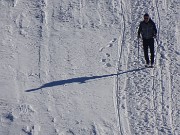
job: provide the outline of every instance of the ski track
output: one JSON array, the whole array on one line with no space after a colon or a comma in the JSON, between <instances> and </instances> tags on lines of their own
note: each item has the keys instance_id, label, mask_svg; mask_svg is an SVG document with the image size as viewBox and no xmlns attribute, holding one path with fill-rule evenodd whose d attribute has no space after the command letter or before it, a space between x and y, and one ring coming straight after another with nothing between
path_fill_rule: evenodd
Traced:
<instances>
[{"instance_id":1,"label":"ski track","mask_svg":"<svg viewBox=\"0 0 180 135\"><path fill-rule=\"evenodd\" d=\"M124 125L121 125L121 121L123 123L125 123L124 120L121 120L121 119L125 117L122 115L121 117L121 114L125 114L127 115L127 123L130 123L131 125L132 126L137 128L138 125L134 123L133 125L133 121L132 118L134 119L135 117L133 113L134 112L136 112L136 110L130 110L134 108L129 107L132 105L128 105L129 102L127 98L131 96L129 94L127 97L128 90L130 90L128 85L131 81L132 80L128 78L133 78L128 75L123 76L125 77L119 76L118 75L119 79L118 77L119 84L116 84L120 87L118 88L117 89L117 93L121 93L120 94L118 94L122 96L122 100L120 96L117 96L117 102L120 102L121 106L119 105L118 104L119 110L119 114L118 112L120 119L120 124L119 125L123 127L120 127L121 133L122 134L136 134L136 133L135 128L133 131L131 126L131 129L129 126L128 130L126 129L125 129L125 124ZM129 54L127 57L127 53L125 54L122 53L128 52L130 51L124 51L125 47L125 43L128 43L128 35L127 37L128 33L129 35L128 30L130 28L125 28L126 27L127 27L125 21L125 17L123 17L124 22L124 29L121 35L122 35L122 37L121 41L122 41L120 54L119 59L118 69L119 71L122 65L122 69L126 70L130 67L128 62L132 63L131 62L130 60L127 60L131 58L131 57ZM146 111L145 115L145 119L147 120L148 114ZM125 109L125 112L123 112L121 108ZM125 100L124 102L123 104L123 100ZM139 130L137 133L140 132ZM136 83L135 83L133 84L138 84ZM147 108L144 109L147 110ZM130 124L126 124L127 125L129 125ZM128 106L128 109L125 108L127 108ZM127 12L126 10L125 12ZM128 46L127 48L129 48ZM129 114L129 118L128 116ZM142 130L141 132L143 132ZM133 133L134 131L135 133Z\"/></svg>"},{"instance_id":2,"label":"ski track","mask_svg":"<svg viewBox=\"0 0 180 135\"><path fill-rule=\"evenodd\" d=\"M121 96L126 95L122 98L126 99L126 106L129 108L125 111L129 116L128 120L130 124L129 134L169 134L176 134L173 116L173 105L172 101L173 101L172 83L173 85L171 71L169 60L172 59L168 57L171 53L175 55L174 50L170 53L168 51L167 45L162 52L161 50L163 45L162 41L165 39L160 35L161 29L161 16L159 8L159 5L162 4L162 1L154 0L156 1L147 1L147 5L144 1L141 7L139 4L142 2L138 1L135 4L135 10L143 10L143 6L147 7L144 12L153 11L149 13L152 14L153 20L156 20L157 27L159 31L158 32L157 46L155 58L157 62L157 67L152 70L146 68L147 72L142 70L141 75L143 72L144 76L142 79L140 73L134 73L123 78L122 75L117 76L117 108L119 108L118 113L119 117L121 134L126 134L123 126L126 126L121 124L122 118L121 114L124 113L121 108L122 101ZM137 108L137 110L134 110L131 101L131 96L133 92L132 91L128 84L134 84L135 92L137 88L137 91L141 90L138 84L142 85L142 81L136 82L141 79L146 80L144 84L144 90L148 92L151 98L144 97L144 96L140 98L148 100L143 103L145 107L143 112L143 108ZM122 58L123 56L123 50L125 47L123 43L128 42L124 37L124 32L128 30L124 30L121 34L123 38L118 39L123 42L119 44L120 48L119 58L118 65L118 73L120 69L122 61L127 61ZM131 68L135 66L130 64L134 61L128 60L134 57L129 54L128 58L127 68ZM142 116L137 120L136 118L138 117L136 113L140 113ZM148 4L152 4L151 10L148 9ZM167 58L161 56L168 52ZM132 39L135 39L133 43L137 43L135 37L131 36ZM132 22L140 22L140 20L132 20ZM148 78L150 74L152 74L155 76ZM142 100L136 97L138 102ZM138 80L133 82L135 77ZM161 61L161 63L158 63L157 59ZM166 85L164 80L168 80ZM140 121L144 119L144 124ZM136 28L139 24L135 24ZM133 49L129 52L133 53ZM133 56L137 57L137 53ZM128 69L124 67L123 70ZM137 9L137 5L140 8ZM129 89L132 92L128 92ZM131 11L134 12L139 12L137 11ZM134 5L134 2L131 4ZM131 25L134 27L134 24ZM119 80L123 80L122 82ZM152 89L148 88L151 87ZM138 96L137 94L134 95ZM139 17L134 17L137 18ZM156 45L156 40L155 43Z\"/></svg>"},{"instance_id":3,"label":"ski track","mask_svg":"<svg viewBox=\"0 0 180 135\"><path fill-rule=\"evenodd\" d=\"M120 134L122 135L126 135L131 134L131 130L129 126L129 122L127 109L126 98L126 92L125 92L127 85L127 76L125 75L117 75L116 83L117 83L116 91L117 105L119 121L119 126ZM118 68L117 70L117 74L124 70L127 70L127 58L129 58L129 56L127 57L125 57L126 53L129 53L128 46L126 48L125 42L126 44L126 39L127 39L126 35L128 31L127 30L126 21L128 18L128 16L125 16L125 13L126 9L125 4L123 0L122 0L120 1L119 1L121 12L122 20L122 24L120 36L118 40L119 52L118 65L117 63ZM123 81L123 86L122 84Z\"/></svg>"}]
</instances>

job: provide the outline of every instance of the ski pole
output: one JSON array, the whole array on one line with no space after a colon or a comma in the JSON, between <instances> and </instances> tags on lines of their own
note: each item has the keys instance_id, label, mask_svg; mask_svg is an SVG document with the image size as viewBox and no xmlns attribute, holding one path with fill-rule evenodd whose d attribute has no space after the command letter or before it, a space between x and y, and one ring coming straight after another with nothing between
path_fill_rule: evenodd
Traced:
<instances>
[{"instance_id":1,"label":"ski pole","mask_svg":"<svg viewBox=\"0 0 180 135\"><path fill-rule=\"evenodd\" d=\"M139 67L139 37L138 39L138 69Z\"/></svg>"},{"instance_id":2,"label":"ski pole","mask_svg":"<svg viewBox=\"0 0 180 135\"><path fill-rule=\"evenodd\" d=\"M156 38L155 37L157 44L158 46L158 39Z\"/></svg>"},{"instance_id":3,"label":"ski pole","mask_svg":"<svg viewBox=\"0 0 180 135\"><path fill-rule=\"evenodd\" d=\"M159 45L157 37L156 39L157 47L156 52L155 59L155 63L156 65L157 54L159 49Z\"/></svg>"}]
</instances>

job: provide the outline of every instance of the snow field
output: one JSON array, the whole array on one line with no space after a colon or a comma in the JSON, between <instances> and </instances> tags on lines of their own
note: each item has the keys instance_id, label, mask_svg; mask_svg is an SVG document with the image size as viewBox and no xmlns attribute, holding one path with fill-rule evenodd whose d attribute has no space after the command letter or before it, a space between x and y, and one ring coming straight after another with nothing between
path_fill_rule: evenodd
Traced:
<instances>
[{"instance_id":1,"label":"snow field","mask_svg":"<svg viewBox=\"0 0 180 135\"><path fill-rule=\"evenodd\" d=\"M50 1L46 0L23 0L0 0L0 32L1 36L0 41L0 69L1 73L0 78L0 134L5 135L98 135L180 135L180 107L179 98L180 94L179 73L180 54L179 39L180 17L179 13L180 2L177 0L148 0L144 1L136 0L65 0L54 0ZM157 43L155 40L156 65L154 69L144 68L144 60L141 40L139 43L139 59L138 61L138 53L137 28L145 12L148 12L157 25L158 31Z\"/></svg>"}]
</instances>

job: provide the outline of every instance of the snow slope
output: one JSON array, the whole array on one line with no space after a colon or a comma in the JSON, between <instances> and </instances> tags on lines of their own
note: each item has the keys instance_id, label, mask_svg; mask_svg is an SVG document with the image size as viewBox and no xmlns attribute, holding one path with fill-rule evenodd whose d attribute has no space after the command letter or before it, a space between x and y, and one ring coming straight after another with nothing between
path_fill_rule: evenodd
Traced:
<instances>
[{"instance_id":1,"label":"snow slope","mask_svg":"<svg viewBox=\"0 0 180 135\"><path fill-rule=\"evenodd\" d=\"M0 73L0 135L143 135L180 135L180 45L180 22L180 0L73 0L0 0ZM143 56L142 43L140 40L139 57L138 61L138 51L137 30L139 23L143 18L144 12L148 12L157 25L158 31L157 43L155 40L156 67L153 69L145 69Z\"/></svg>"}]
</instances>

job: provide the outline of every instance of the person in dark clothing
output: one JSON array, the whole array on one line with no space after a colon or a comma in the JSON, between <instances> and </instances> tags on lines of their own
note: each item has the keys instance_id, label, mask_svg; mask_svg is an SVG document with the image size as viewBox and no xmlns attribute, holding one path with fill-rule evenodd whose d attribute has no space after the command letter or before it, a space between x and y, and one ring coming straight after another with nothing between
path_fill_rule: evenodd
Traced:
<instances>
[{"instance_id":1,"label":"person in dark clothing","mask_svg":"<svg viewBox=\"0 0 180 135\"><path fill-rule=\"evenodd\" d=\"M153 67L154 61L154 38L156 38L157 32L157 30L155 24L150 18L148 14L146 13L144 16L144 20L140 22L139 28L138 31L138 37L139 39L141 34L143 41L144 56L146 61L146 65L144 66L148 67L149 66L150 62L152 67ZM151 57L149 58L151 58L151 62L149 61L148 49L150 49Z\"/></svg>"}]
</instances>

